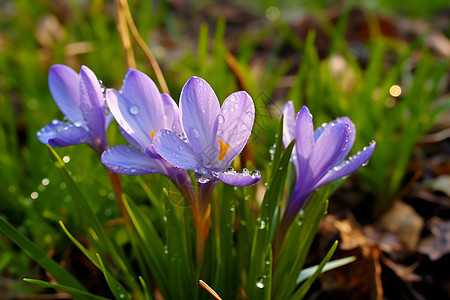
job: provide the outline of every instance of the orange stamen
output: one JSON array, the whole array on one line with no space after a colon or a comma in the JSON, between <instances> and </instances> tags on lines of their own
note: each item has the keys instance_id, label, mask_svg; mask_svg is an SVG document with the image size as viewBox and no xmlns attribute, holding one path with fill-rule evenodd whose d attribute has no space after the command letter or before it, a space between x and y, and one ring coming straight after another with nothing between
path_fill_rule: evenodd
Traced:
<instances>
[{"instance_id":1,"label":"orange stamen","mask_svg":"<svg viewBox=\"0 0 450 300\"><path fill-rule=\"evenodd\" d=\"M218 158L220 160L224 160L225 157L230 146L230 144L229 143L225 144L224 143L221 139L218 139L218 141L220 145L220 152Z\"/></svg>"},{"instance_id":2,"label":"orange stamen","mask_svg":"<svg viewBox=\"0 0 450 300\"><path fill-rule=\"evenodd\" d=\"M157 130L149 132L151 133L151 138L153 142L154 134L155 134Z\"/></svg>"}]
</instances>

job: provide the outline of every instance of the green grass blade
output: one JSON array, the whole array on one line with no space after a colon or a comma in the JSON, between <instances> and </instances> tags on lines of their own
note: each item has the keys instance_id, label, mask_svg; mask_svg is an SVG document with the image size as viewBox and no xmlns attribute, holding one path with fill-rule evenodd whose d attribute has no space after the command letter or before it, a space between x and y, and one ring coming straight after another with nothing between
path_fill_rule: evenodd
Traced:
<instances>
[{"instance_id":1,"label":"green grass blade","mask_svg":"<svg viewBox=\"0 0 450 300\"><path fill-rule=\"evenodd\" d=\"M302 299L309 289L322 270L325 266L326 264L331 258L335 251L337 247L338 243L336 240L335 242L325 257L319 265L314 273L308 278L306 282L301 285L300 287L293 295L290 299L295 300Z\"/></svg>"},{"instance_id":2,"label":"green grass blade","mask_svg":"<svg viewBox=\"0 0 450 300\"><path fill-rule=\"evenodd\" d=\"M28 283L36 285L45 288L53 288L53 289L65 291L70 293L73 295L78 295L83 296L88 298L86 299L104 300L108 300L110 299L104 297L92 294L86 291L75 288L68 286L58 284L54 284L44 281L28 278L24 278L23 280Z\"/></svg>"},{"instance_id":3,"label":"green grass blade","mask_svg":"<svg viewBox=\"0 0 450 300\"><path fill-rule=\"evenodd\" d=\"M19 232L1 217L0 218L0 230L9 238L15 243L28 255L55 278L55 280L62 284L73 287L80 290L86 291L83 285L72 275L68 272L52 259L46 255L44 251L37 247L35 243L34 243L21 233Z\"/></svg>"}]
</instances>

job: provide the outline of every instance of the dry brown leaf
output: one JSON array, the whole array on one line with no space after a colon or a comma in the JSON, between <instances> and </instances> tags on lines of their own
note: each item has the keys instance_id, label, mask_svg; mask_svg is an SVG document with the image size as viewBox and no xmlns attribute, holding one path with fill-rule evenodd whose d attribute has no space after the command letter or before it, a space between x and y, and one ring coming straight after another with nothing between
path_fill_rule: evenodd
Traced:
<instances>
[{"instance_id":1,"label":"dry brown leaf","mask_svg":"<svg viewBox=\"0 0 450 300\"><path fill-rule=\"evenodd\" d=\"M397 235L400 241L405 244L410 252L415 252L419 243L421 231L424 225L423 218L409 205L401 201L395 201L390 210L380 218L378 225L383 229L391 232Z\"/></svg>"},{"instance_id":2,"label":"dry brown leaf","mask_svg":"<svg viewBox=\"0 0 450 300\"><path fill-rule=\"evenodd\" d=\"M428 226L432 234L421 241L418 251L422 253L427 255L431 260L435 261L439 259L444 255L450 252L450 221L441 219L437 217L432 217L428 223Z\"/></svg>"}]
</instances>

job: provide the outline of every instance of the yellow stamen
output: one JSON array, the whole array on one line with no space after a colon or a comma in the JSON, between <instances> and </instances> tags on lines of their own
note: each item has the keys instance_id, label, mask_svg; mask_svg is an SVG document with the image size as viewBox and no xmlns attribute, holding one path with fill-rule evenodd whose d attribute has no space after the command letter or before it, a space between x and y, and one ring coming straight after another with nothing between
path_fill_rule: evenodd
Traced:
<instances>
[{"instance_id":1,"label":"yellow stamen","mask_svg":"<svg viewBox=\"0 0 450 300\"><path fill-rule=\"evenodd\" d=\"M149 132L151 133L151 138L153 142L154 134L155 134L157 130Z\"/></svg>"},{"instance_id":2,"label":"yellow stamen","mask_svg":"<svg viewBox=\"0 0 450 300\"><path fill-rule=\"evenodd\" d=\"M220 160L224 160L224 159L226 155L230 145L229 143L225 144L224 143L221 139L218 139L218 141L220 145L220 152L218 158Z\"/></svg>"}]
</instances>

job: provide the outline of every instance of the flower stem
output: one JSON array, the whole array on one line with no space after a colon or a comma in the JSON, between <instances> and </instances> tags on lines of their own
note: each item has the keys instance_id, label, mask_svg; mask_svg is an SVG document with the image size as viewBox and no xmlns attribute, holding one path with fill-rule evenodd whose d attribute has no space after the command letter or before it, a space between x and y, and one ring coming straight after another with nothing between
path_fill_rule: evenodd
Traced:
<instances>
[{"instance_id":1,"label":"flower stem","mask_svg":"<svg viewBox=\"0 0 450 300\"><path fill-rule=\"evenodd\" d=\"M129 217L123 202L122 195L122 186L119 174L115 173L107 168L105 166L105 169L107 173L112 187L116 197L119 208L121 215L126 222L130 221L129 220Z\"/></svg>"},{"instance_id":2,"label":"flower stem","mask_svg":"<svg viewBox=\"0 0 450 300\"><path fill-rule=\"evenodd\" d=\"M211 180L210 182L202 184L203 183L198 183L197 201L195 203L193 209L193 215L194 223L196 231L196 256L197 264L203 260L206 242L209 232L211 216L211 198L214 188L218 181L216 180Z\"/></svg>"}]
</instances>

